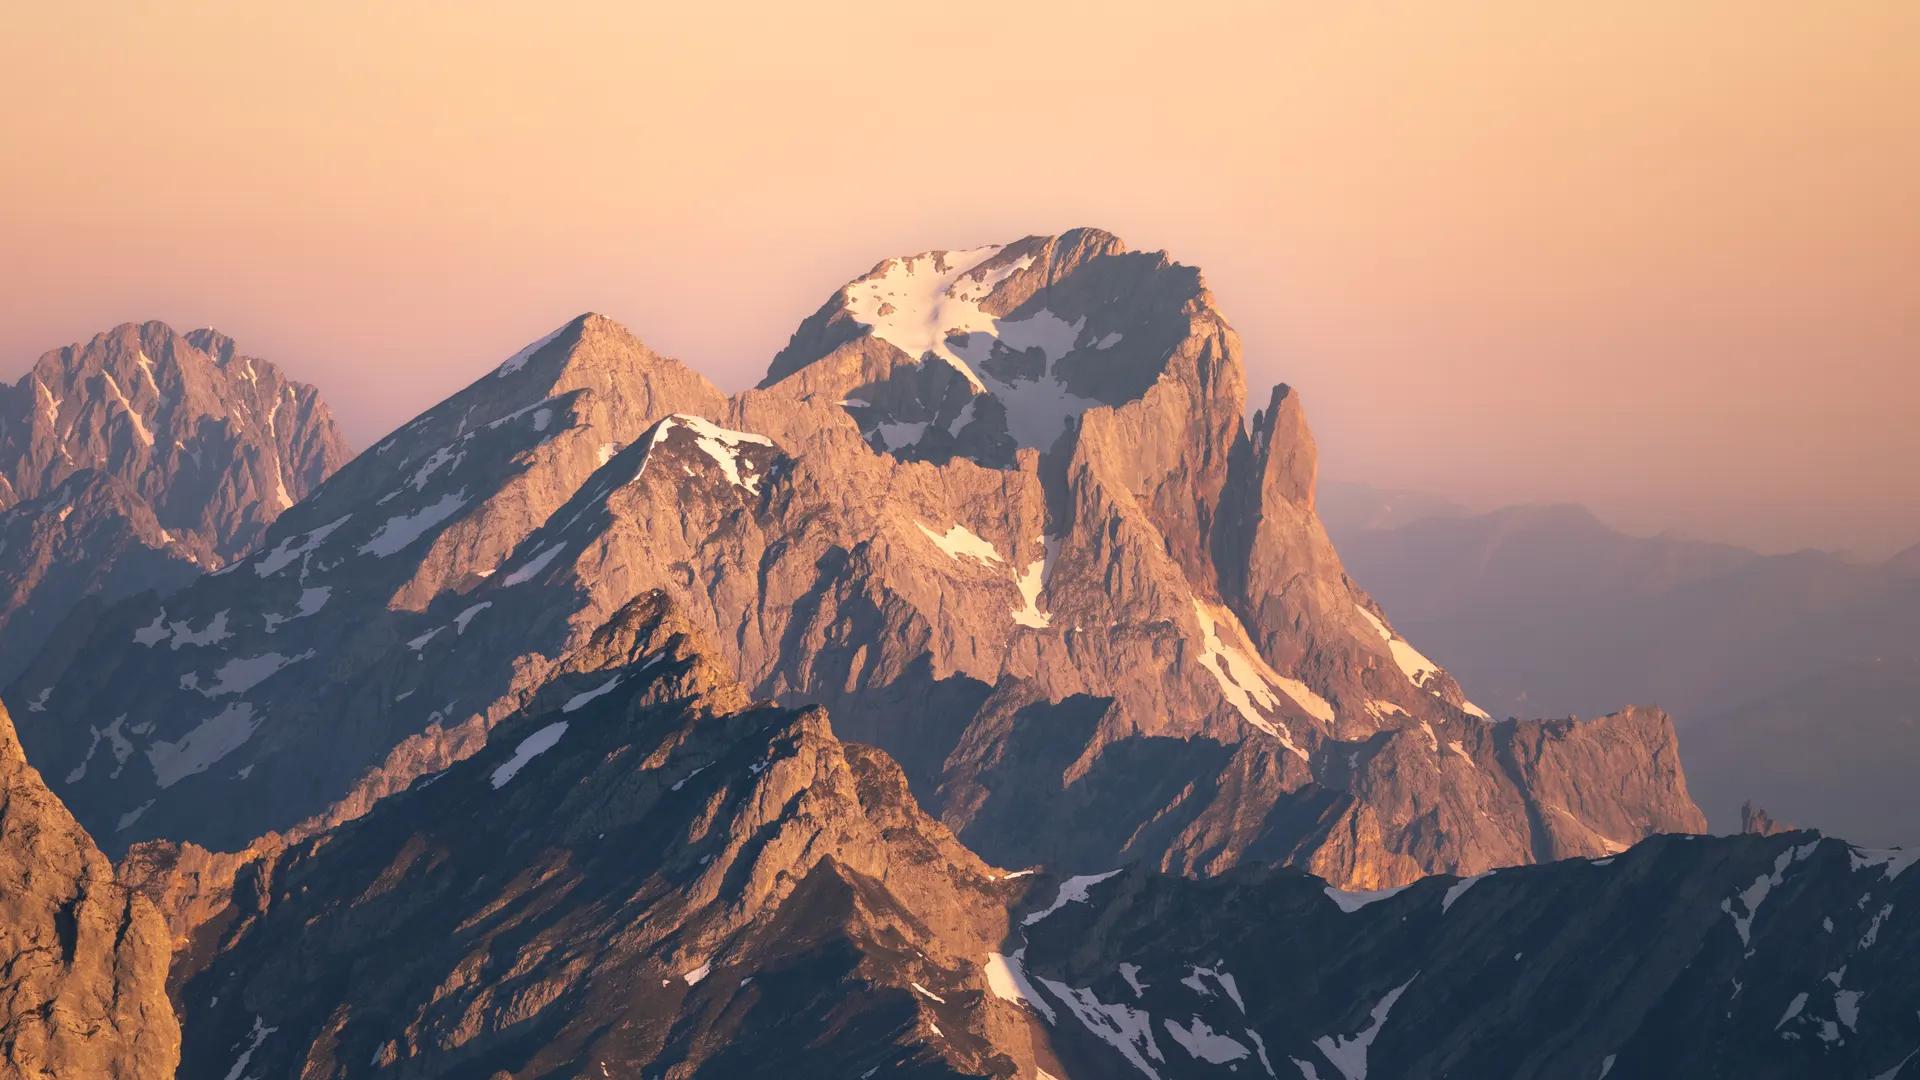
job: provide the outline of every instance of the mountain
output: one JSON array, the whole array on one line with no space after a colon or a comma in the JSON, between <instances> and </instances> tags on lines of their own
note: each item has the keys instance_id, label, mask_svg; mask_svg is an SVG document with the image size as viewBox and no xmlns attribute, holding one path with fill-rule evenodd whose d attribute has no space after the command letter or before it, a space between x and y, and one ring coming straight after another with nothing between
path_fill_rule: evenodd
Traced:
<instances>
[{"instance_id":1,"label":"mountain","mask_svg":"<svg viewBox=\"0 0 1920 1080\"><path fill-rule=\"evenodd\" d=\"M1789 820L1874 844L1920 841L1920 813L1899 764L1916 722L1914 676L1920 669L1920 582L1903 555L1883 564L1865 564L1813 550L1772 557L1728 545L1621 534L1579 507L1530 506L1465 517L1429 518L1391 529L1349 531L1338 538L1348 564L1396 614L1400 624L1499 709L1551 712L1594 710L1617 697L1658 702L1679 717L1691 788L1721 830L1738 828L1740 804L1752 798Z\"/></svg>"},{"instance_id":2,"label":"mountain","mask_svg":"<svg viewBox=\"0 0 1920 1080\"><path fill-rule=\"evenodd\" d=\"M114 851L153 837L237 850L273 831L297 841L472 753L633 596L664 590L709 637L752 694L791 707L825 704L843 732L898 759L917 798L989 862L1082 870L1130 861L1206 875L1251 858L1294 862L1354 888L1619 849L1648 834L1705 827L1686 790L1667 716L1637 708L1586 721L1492 721L1398 631L1345 571L1314 511L1316 453L1296 394L1282 385L1247 425L1242 348L1195 270L1090 229L992 247L891 259L833 294L773 361L765 384L730 398L597 315L577 319L374 446L274 523L254 555L169 597L122 603L7 691L39 707L22 734L82 820Z\"/></svg>"},{"instance_id":3,"label":"mountain","mask_svg":"<svg viewBox=\"0 0 1920 1080\"><path fill-rule=\"evenodd\" d=\"M310 492L350 456L315 388L286 379L270 363L239 354L231 340L209 329L181 335L160 322L121 325L82 344L46 353L16 385L0 387L0 684L21 675L46 637L85 599L104 605L145 590L169 591L249 550L279 513Z\"/></svg>"},{"instance_id":4,"label":"mountain","mask_svg":"<svg viewBox=\"0 0 1920 1080\"><path fill-rule=\"evenodd\" d=\"M1388 529L1430 518L1472 516L1473 510L1441 496L1411 490L1386 488L1354 481L1329 481L1323 479L1317 489L1316 508L1328 532L1337 544L1344 545L1349 537L1361 532Z\"/></svg>"},{"instance_id":5,"label":"mountain","mask_svg":"<svg viewBox=\"0 0 1920 1080\"><path fill-rule=\"evenodd\" d=\"M1920 1045L1913 960L1920 945L1920 878L1908 853L1860 851L1810 833L1713 839L1660 836L1625 853L1372 892L1343 892L1296 870L1246 864L1204 881L1140 868L1075 877L986 866L918 808L901 771L882 752L839 741L823 711L754 704L664 592L629 602L476 754L382 801L361 818L254 862L176 967L185 1033L183 1075L355 1076L1212 1076L1737 1076L1896 1075Z\"/></svg>"},{"instance_id":6,"label":"mountain","mask_svg":"<svg viewBox=\"0 0 1920 1080\"><path fill-rule=\"evenodd\" d=\"M117 884L110 863L27 762L5 707L0 705L0 1060L8 1076L31 1080L107 1075L125 1080L172 1080L180 1050L180 1030L165 991L169 954L168 933L158 910L146 899Z\"/></svg>"}]
</instances>

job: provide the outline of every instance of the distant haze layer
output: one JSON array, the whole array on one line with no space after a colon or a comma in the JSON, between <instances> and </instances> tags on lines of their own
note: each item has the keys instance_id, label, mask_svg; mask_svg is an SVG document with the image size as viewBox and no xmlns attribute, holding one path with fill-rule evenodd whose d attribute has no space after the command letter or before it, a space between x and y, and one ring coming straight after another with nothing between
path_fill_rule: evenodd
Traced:
<instances>
[{"instance_id":1,"label":"distant haze layer","mask_svg":"<svg viewBox=\"0 0 1920 1080\"><path fill-rule=\"evenodd\" d=\"M1302 389L1331 473L1474 502L1581 501L1628 529L1674 529L1770 549L1814 545L1883 555L1920 539L1920 109L1920 4L1843 0L1835 4L1424 5L979 3L870 9L453 5L24 7L0 42L0 146L0 374L17 378L40 352L132 319L215 326L323 390L360 446L582 310L601 310L734 388L756 381L793 326L878 252L954 247L1091 223L1200 267L1247 344L1252 384L1284 378Z\"/></svg>"}]
</instances>

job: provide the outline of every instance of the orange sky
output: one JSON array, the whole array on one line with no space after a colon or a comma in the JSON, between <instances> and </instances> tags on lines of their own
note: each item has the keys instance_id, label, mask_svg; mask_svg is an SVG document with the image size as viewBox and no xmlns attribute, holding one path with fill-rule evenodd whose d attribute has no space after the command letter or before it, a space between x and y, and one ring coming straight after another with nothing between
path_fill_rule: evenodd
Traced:
<instances>
[{"instance_id":1,"label":"orange sky","mask_svg":"<svg viewBox=\"0 0 1920 1080\"><path fill-rule=\"evenodd\" d=\"M1672 528L1774 548L1807 544L1885 553L1920 537L1920 3L1013 4L970 0L945 4L685 5L654 13L623 4L333 4L102 4L83 14L15 4L0 42L0 375L14 377L41 352L129 318L216 326L325 391L360 446L580 310L602 310L733 388L753 382L796 324L840 284L885 256L1096 224L1200 266L1249 346L1251 383L1301 386L1331 475L1443 492L1476 503L1581 500L1631 529Z\"/></svg>"}]
</instances>

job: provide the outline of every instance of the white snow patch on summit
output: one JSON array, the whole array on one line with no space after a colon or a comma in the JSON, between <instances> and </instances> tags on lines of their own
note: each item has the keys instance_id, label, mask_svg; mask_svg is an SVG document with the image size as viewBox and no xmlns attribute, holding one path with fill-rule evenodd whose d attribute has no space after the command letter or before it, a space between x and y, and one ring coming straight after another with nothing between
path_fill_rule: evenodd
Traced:
<instances>
[{"instance_id":1,"label":"white snow patch on summit","mask_svg":"<svg viewBox=\"0 0 1920 1080\"><path fill-rule=\"evenodd\" d=\"M992 315L979 306L1003 280L1033 264L1031 255L986 268L1003 249L997 245L962 251L929 253L888 261L876 276L851 283L845 290L847 312L880 339L894 345L918 363L930 355L962 374L976 394L991 394L1005 405L1009 433L1021 447L1050 447L1069 421L1100 402L1071 393L1055 372L1054 365L1073 350L1086 322L1084 316L1071 323L1046 309L1015 319ZM984 369L998 347L1017 353L1039 352L1044 361L1042 374L1035 378L1002 379ZM888 448L895 449L918 442L925 424L881 424ZM1111 333L1095 348L1105 348L1120 339Z\"/></svg>"}]
</instances>

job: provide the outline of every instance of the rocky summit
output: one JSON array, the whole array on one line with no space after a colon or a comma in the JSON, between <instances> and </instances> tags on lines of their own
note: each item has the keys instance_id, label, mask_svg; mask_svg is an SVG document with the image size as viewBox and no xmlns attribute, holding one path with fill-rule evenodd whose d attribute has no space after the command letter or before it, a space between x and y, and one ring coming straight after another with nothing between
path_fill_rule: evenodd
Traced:
<instances>
[{"instance_id":1,"label":"rocky summit","mask_svg":"<svg viewBox=\"0 0 1920 1080\"><path fill-rule=\"evenodd\" d=\"M1347 888L1389 887L1423 875L1616 852L1651 833L1701 831L1666 715L1638 707L1588 721L1490 719L1347 575L1314 510L1316 453L1297 393L1278 386L1248 424L1241 344L1195 270L1090 229L992 247L891 259L836 292L774 360L764 385L731 397L598 315L570 321L377 444L276 520L250 555L168 597L129 600L58 643L8 694L37 706L22 735L77 814L113 852L150 837L240 849L267 834L306 837L478 749L631 598L658 588L674 598L752 694L790 706L825 704L843 734L886 749L923 805L990 862L1087 870L1131 862L1204 876L1252 859L1304 866Z\"/></svg>"},{"instance_id":2,"label":"rocky summit","mask_svg":"<svg viewBox=\"0 0 1920 1080\"><path fill-rule=\"evenodd\" d=\"M72 628L62 624L83 605L106 605L147 590L168 592L250 550L276 516L315 489L350 456L329 411L313 387L287 379L271 363L239 353L231 340L209 328L182 335L162 323L125 324L84 343L46 353L16 385L0 387L0 684L24 672L49 636L84 632L85 619Z\"/></svg>"}]
</instances>

